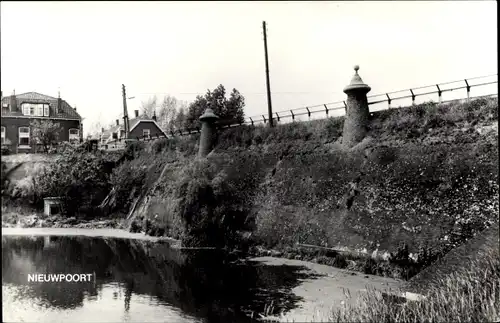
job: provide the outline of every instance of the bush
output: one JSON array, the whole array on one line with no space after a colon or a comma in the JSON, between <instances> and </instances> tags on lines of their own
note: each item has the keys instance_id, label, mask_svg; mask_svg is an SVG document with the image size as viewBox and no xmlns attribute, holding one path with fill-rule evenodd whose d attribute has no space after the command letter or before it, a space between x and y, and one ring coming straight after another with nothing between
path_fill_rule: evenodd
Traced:
<instances>
[{"instance_id":1,"label":"bush","mask_svg":"<svg viewBox=\"0 0 500 323\"><path fill-rule=\"evenodd\" d=\"M186 227L186 234L182 240L188 245L196 245L224 247L233 247L241 243L239 232L248 228L246 221L251 208L251 200L247 196L255 188L256 182L252 180L253 167L243 167L236 169L231 165L219 166L216 161L196 160L182 170L180 178L176 185L176 196L179 200L179 213ZM219 159L219 163L227 162Z\"/></svg>"},{"instance_id":2,"label":"bush","mask_svg":"<svg viewBox=\"0 0 500 323\"><path fill-rule=\"evenodd\" d=\"M143 188L145 181L147 170L147 165L138 165L132 161L125 161L113 170L109 181L114 190L115 203L112 207L111 212L120 210L124 211L128 209L134 198L138 196Z\"/></svg>"},{"instance_id":3,"label":"bush","mask_svg":"<svg viewBox=\"0 0 500 323\"><path fill-rule=\"evenodd\" d=\"M10 155L11 153L11 151L9 147L7 146L2 146L1 149L1 155L3 156Z\"/></svg>"},{"instance_id":4,"label":"bush","mask_svg":"<svg viewBox=\"0 0 500 323\"><path fill-rule=\"evenodd\" d=\"M94 212L94 208L99 204L106 195L110 188L108 181L109 174L106 172L107 160L101 155L96 155L89 153L81 153L73 151L69 151L59 156L55 162L46 165L34 175L33 181L34 185L34 194L33 199L39 205L45 197L61 197L63 205L63 212L67 215L71 216L79 214L85 209L88 215Z\"/></svg>"}]
</instances>

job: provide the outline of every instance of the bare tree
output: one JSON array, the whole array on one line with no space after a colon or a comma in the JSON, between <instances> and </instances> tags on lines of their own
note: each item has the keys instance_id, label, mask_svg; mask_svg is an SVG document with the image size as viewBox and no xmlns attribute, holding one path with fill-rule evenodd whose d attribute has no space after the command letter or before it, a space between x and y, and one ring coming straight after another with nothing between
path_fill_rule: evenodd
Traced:
<instances>
[{"instance_id":1,"label":"bare tree","mask_svg":"<svg viewBox=\"0 0 500 323\"><path fill-rule=\"evenodd\" d=\"M177 129L175 121L179 112L187 107L187 102L181 101L174 97L169 95L164 98L159 111L157 115L158 121L162 129L169 132Z\"/></svg>"},{"instance_id":2,"label":"bare tree","mask_svg":"<svg viewBox=\"0 0 500 323\"><path fill-rule=\"evenodd\" d=\"M142 101L141 110L141 116L149 118L153 118L152 117L154 114L155 108L156 110L157 99L156 95L151 98L149 98L147 102Z\"/></svg>"},{"instance_id":3,"label":"bare tree","mask_svg":"<svg viewBox=\"0 0 500 323\"><path fill-rule=\"evenodd\" d=\"M31 134L33 138L37 143L41 144L45 152L48 152L50 147L57 142L59 138L60 128L59 123L55 123L50 120L46 120L38 121L40 120L35 120L30 123Z\"/></svg>"}]
</instances>

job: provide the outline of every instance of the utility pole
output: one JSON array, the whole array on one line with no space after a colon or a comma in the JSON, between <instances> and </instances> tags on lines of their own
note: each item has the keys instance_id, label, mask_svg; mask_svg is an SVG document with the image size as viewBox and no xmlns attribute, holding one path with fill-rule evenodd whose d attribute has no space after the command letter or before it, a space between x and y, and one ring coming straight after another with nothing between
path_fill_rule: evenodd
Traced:
<instances>
[{"instance_id":1,"label":"utility pole","mask_svg":"<svg viewBox=\"0 0 500 323\"><path fill-rule=\"evenodd\" d=\"M124 124L125 138L128 139L129 137L129 127L127 107L127 102L125 86L126 85L122 84L122 89L123 103L124 115L123 120L124 118Z\"/></svg>"},{"instance_id":2,"label":"utility pole","mask_svg":"<svg viewBox=\"0 0 500 323\"><path fill-rule=\"evenodd\" d=\"M267 22L263 21L263 27L264 43L265 55L266 75L267 89L268 109L268 115L270 127L274 127L272 113L271 91L270 89L269 70L268 58L267 41L266 27L266 23Z\"/></svg>"}]
</instances>

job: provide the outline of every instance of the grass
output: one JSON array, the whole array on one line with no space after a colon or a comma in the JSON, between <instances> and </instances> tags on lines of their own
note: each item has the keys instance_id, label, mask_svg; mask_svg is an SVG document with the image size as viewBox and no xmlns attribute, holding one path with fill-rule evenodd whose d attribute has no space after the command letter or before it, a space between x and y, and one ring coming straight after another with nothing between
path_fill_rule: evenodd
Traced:
<instances>
[{"instance_id":1,"label":"grass","mask_svg":"<svg viewBox=\"0 0 500 323\"><path fill-rule=\"evenodd\" d=\"M500 256L498 242L498 228L493 227L480 235L475 241L463 245L470 255L467 259L462 259L462 266L446 270L450 265L450 260L433 264L434 272L446 272L445 276L435 274L430 278L433 283L427 285L426 290L417 290L423 294L420 300L407 300L389 295L397 295L409 290L416 290L404 285L400 290L391 290L386 293L370 288L356 297L352 296L349 290L344 290L345 300L331 307L330 314L324 312L305 321L338 322L500 322ZM283 321L288 322L293 321L293 316L287 316L286 312L275 313L273 303L269 303L264 309L263 317L265 321L276 321L276 317Z\"/></svg>"},{"instance_id":2,"label":"grass","mask_svg":"<svg viewBox=\"0 0 500 323\"><path fill-rule=\"evenodd\" d=\"M473 126L480 122L493 122L498 120L498 98L480 98L464 103L453 102L444 104L438 104L434 102L427 102L418 105L389 110L385 110L373 113L370 124L370 129L368 136L384 139L390 137L404 139L413 139L422 137L437 128L452 127L456 128L459 124L469 124ZM219 134L218 141L216 148L222 150L237 147L245 147L263 145L280 142L309 141L316 141L324 143L333 143L342 136L344 117L331 117L317 120L279 124L275 128L270 128L266 125L261 124L254 126L243 126L227 129Z\"/></svg>"},{"instance_id":3,"label":"grass","mask_svg":"<svg viewBox=\"0 0 500 323\"><path fill-rule=\"evenodd\" d=\"M380 293L374 290L370 290L365 294L358 298L356 305L347 305L341 308L333 310L330 321L337 322L496 322L500 321L500 259L498 249L490 249L484 256L483 261L475 260L470 267L464 267L446 277L439 279L439 283L428 291L425 299L421 301L411 301L401 304L395 304L380 297Z\"/></svg>"}]
</instances>

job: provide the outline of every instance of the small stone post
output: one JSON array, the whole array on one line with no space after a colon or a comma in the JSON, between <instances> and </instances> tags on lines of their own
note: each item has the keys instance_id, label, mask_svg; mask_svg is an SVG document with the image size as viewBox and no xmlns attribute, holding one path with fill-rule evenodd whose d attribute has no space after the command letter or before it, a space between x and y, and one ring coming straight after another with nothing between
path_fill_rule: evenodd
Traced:
<instances>
[{"instance_id":1,"label":"small stone post","mask_svg":"<svg viewBox=\"0 0 500 323\"><path fill-rule=\"evenodd\" d=\"M213 142L215 131L215 122L220 118L216 115L215 115L212 109L208 108L200 118L199 118L202 124L201 130L201 134L199 148L199 157L203 157L207 156L210 152L213 146Z\"/></svg>"},{"instance_id":2,"label":"small stone post","mask_svg":"<svg viewBox=\"0 0 500 323\"><path fill-rule=\"evenodd\" d=\"M358 74L359 66L354 66L355 73L349 85L345 87L343 91L347 94L347 110L344 123L342 144L345 146L350 148L362 141L366 135L369 122L369 108L366 94L372 89L368 85L364 84L361 78Z\"/></svg>"}]
</instances>

